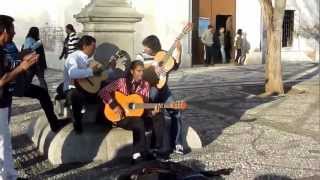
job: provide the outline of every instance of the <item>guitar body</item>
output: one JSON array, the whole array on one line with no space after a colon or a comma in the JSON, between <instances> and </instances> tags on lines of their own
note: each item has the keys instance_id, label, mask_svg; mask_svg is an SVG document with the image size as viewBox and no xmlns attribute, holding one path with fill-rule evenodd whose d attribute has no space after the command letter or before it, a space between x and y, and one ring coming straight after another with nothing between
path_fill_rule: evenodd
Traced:
<instances>
[{"instance_id":1,"label":"guitar body","mask_svg":"<svg viewBox=\"0 0 320 180\"><path fill-rule=\"evenodd\" d=\"M175 65L175 61L174 58L169 55L164 51L159 51L154 57L154 61L158 62L159 65L161 69L161 77L159 77L155 71L155 68L152 66L148 68L145 69L144 74L144 79L147 81L153 86L158 87L156 88L161 89L166 85L168 78L168 73L172 71Z\"/></svg>"},{"instance_id":2,"label":"guitar body","mask_svg":"<svg viewBox=\"0 0 320 180\"><path fill-rule=\"evenodd\" d=\"M157 53L154 57L154 61L156 61L157 62L160 69L160 73L158 75L155 71L154 67L152 66L145 69L144 74L144 79L150 83L152 87L153 86L158 87L156 88L161 89L167 84L168 78L168 74L172 71L175 66L175 61L173 57L172 56L173 53L176 48L176 42L177 40L181 40L183 36L184 36L191 31L193 26L192 23L188 23L183 29L181 34L177 37L175 43L173 44L168 52L164 51L161 51Z\"/></svg>"},{"instance_id":3,"label":"guitar body","mask_svg":"<svg viewBox=\"0 0 320 180\"><path fill-rule=\"evenodd\" d=\"M143 104L143 98L140 96L136 94L131 95L127 96L119 92L115 92L115 99L124 111L125 115L125 117L141 117L143 115L144 111L144 109L134 109L131 107L129 107L133 104ZM104 113L108 120L116 124L117 122L121 121L124 117L120 117L107 103L104 110Z\"/></svg>"},{"instance_id":4,"label":"guitar body","mask_svg":"<svg viewBox=\"0 0 320 180\"><path fill-rule=\"evenodd\" d=\"M87 78L81 79L76 80L77 87L78 87L83 90L91 94L97 94L101 87L101 83L106 80L107 80L107 73L108 72L104 71L99 76L95 76Z\"/></svg>"}]
</instances>

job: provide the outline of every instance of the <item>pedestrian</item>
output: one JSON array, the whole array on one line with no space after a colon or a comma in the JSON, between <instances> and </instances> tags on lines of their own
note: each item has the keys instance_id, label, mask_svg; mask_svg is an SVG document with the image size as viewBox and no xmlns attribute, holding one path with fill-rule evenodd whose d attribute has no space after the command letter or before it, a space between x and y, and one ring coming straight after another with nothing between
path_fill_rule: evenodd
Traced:
<instances>
[{"instance_id":1,"label":"pedestrian","mask_svg":"<svg viewBox=\"0 0 320 180\"><path fill-rule=\"evenodd\" d=\"M249 53L250 49L250 44L247 39L247 34L245 33L244 32L242 38L241 53L240 62L243 66L245 64L247 55Z\"/></svg>"},{"instance_id":2,"label":"pedestrian","mask_svg":"<svg viewBox=\"0 0 320 180\"><path fill-rule=\"evenodd\" d=\"M225 42L226 42L225 29L226 28L222 27L219 30L219 35L220 51L222 59L222 63L225 64L226 64L226 57L227 59L226 55Z\"/></svg>"},{"instance_id":3,"label":"pedestrian","mask_svg":"<svg viewBox=\"0 0 320 180\"><path fill-rule=\"evenodd\" d=\"M62 58L67 59L68 55L74 52L79 49L78 44L80 39L77 34L75 29L74 29L73 25L69 24L68 23L65 28L67 35L67 36L64 41L64 44L62 52L59 58L61 60Z\"/></svg>"},{"instance_id":4,"label":"pedestrian","mask_svg":"<svg viewBox=\"0 0 320 180\"><path fill-rule=\"evenodd\" d=\"M240 59L242 55L242 29L238 29L235 38L234 46L236 50L236 55L235 62L237 65L241 65L241 61Z\"/></svg>"},{"instance_id":5,"label":"pedestrian","mask_svg":"<svg viewBox=\"0 0 320 180\"><path fill-rule=\"evenodd\" d=\"M23 57L23 59L19 65L11 63L7 58L6 53L3 49L6 43L11 42L15 34L13 22L14 20L12 17L4 15L0 15L0 180L17 180L17 173L14 167L12 155L12 149L10 132L8 122L10 117L9 110L11 104L12 98L11 94L9 90L10 86L10 82L14 80L19 74L23 73L30 68L30 66L37 62L39 56L34 52L27 55Z\"/></svg>"},{"instance_id":6,"label":"pedestrian","mask_svg":"<svg viewBox=\"0 0 320 180\"><path fill-rule=\"evenodd\" d=\"M211 61L213 58L213 36L214 30L212 25L208 25L208 30L203 33L201 39L201 40L205 47L205 51L206 57L205 62L206 66L210 65Z\"/></svg>"},{"instance_id":7,"label":"pedestrian","mask_svg":"<svg viewBox=\"0 0 320 180\"><path fill-rule=\"evenodd\" d=\"M28 76L27 80L31 82L34 76L38 76L37 77L40 83L40 87L41 87L47 90L48 89L47 84L45 78L45 71L47 68L45 53L43 45L40 39L39 27L31 27L27 35L24 43L22 49L25 50L27 49L35 51L39 54L39 59L38 63L31 68L28 72Z\"/></svg>"}]
</instances>

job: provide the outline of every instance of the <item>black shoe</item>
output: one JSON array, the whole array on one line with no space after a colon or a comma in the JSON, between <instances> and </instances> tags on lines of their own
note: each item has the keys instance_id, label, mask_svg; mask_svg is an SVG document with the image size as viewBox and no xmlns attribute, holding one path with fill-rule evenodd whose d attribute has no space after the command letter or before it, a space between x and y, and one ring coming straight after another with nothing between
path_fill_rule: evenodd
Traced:
<instances>
[{"instance_id":1,"label":"black shoe","mask_svg":"<svg viewBox=\"0 0 320 180\"><path fill-rule=\"evenodd\" d=\"M144 162L144 158L141 156L135 159L132 158L131 160L131 164L134 165L140 164L140 163Z\"/></svg>"},{"instance_id":2,"label":"black shoe","mask_svg":"<svg viewBox=\"0 0 320 180\"><path fill-rule=\"evenodd\" d=\"M19 177L15 180L28 180L28 178L23 178Z\"/></svg>"}]
</instances>

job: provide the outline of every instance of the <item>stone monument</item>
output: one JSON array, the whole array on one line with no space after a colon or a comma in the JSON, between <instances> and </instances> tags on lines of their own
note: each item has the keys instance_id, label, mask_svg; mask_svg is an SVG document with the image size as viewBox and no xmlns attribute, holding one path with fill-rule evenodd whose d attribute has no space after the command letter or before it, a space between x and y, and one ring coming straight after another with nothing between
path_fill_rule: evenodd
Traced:
<instances>
[{"instance_id":1,"label":"stone monument","mask_svg":"<svg viewBox=\"0 0 320 180\"><path fill-rule=\"evenodd\" d=\"M97 45L101 44L105 42L111 43L116 45L121 49L127 51L132 58L134 54L134 47L135 23L139 22L143 19L143 15L138 13L126 0L92 0L86 7L82 9L80 13L74 16L78 22L83 24L83 34L93 35L97 40Z\"/></svg>"}]
</instances>

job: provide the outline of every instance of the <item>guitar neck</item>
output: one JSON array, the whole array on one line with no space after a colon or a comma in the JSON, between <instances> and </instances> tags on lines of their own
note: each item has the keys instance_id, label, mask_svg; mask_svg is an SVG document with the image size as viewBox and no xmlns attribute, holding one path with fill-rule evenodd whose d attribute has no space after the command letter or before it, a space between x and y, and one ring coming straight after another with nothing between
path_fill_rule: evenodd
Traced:
<instances>
[{"instance_id":1,"label":"guitar neck","mask_svg":"<svg viewBox=\"0 0 320 180\"><path fill-rule=\"evenodd\" d=\"M138 109L153 109L158 105L160 104L158 103L145 103L143 104L135 104L135 107L133 108ZM163 109L172 108L172 104L170 103L161 103L160 105L160 109Z\"/></svg>"},{"instance_id":2,"label":"guitar neck","mask_svg":"<svg viewBox=\"0 0 320 180\"><path fill-rule=\"evenodd\" d=\"M176 47L176 43L174 42L170 48L168 52L168 55L171 56L172 56L173 53ZM182 32L176 39L179 40L181 40L185 35L186 34Z\"/></svg>"}]
</instances>

